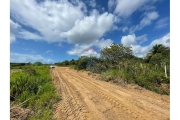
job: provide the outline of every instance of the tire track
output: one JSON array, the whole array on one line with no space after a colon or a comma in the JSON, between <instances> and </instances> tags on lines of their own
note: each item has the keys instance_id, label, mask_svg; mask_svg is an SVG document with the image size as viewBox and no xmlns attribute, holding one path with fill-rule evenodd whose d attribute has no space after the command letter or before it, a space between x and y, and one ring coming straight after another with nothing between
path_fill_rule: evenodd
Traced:
<instances>
[{"instance_id":1,"label":"tire track","mask_svg":"<svg viewBox=\"0 0 180 120\"><path fill-rule=\"evenodd\" d=\"M147 113L152 116L153 114L153 116L157 114L158 111L161 117L163 116L169 118L169 98L166 97L168 96L161 96L152 92L145 90L141 91L141 93L138 92L140 91L131 91L126 89L126 90L121 87L107 83L101 81L95 80L92 78L90 78L89 76L83 76L82 77L82 72L78 74L81 79L86 80L87 80L87 77L90 79L86 82L90 82L90 84L93 84L97 86L97 87L101 87L101 88L105 87L106 88L112 93L116 95L116 96L121 95L121 98L125 101L127 102L128 100L128 104L132 103L131 107L133 105L134 105L139 108L146 112ZM74 70L70 70L72 71L68 74L72 74ZM113 87L115 89L111 90L109 89ZM167 98L166 101L161 98ZM149 96L152 96L151 95L156 97L154 98ZM159 99L154 99L157 98ZM75 73L77 73L76 71ZM76 74L75 76L77 76ZM119 93L120 91L120 95Z\"/></svg>"},{"instance_id":2,"label":"tire track","mask_svg":"<svg viewBox=\"0 0 180 120\"><path fill-rule=\"evenodd\" d=\"M73 75L71 73L67 73L69 74L71 74L71 76L73 76L74 79L84 85L84 86L92 91L98 95L96 96L98 96L103 100L107 101L108 102L112 105L112 108L115 107L119 110L117 111L122 111L118 113L121 114L119 115L116 113L117 116L119 116L126 115L122 117L125 118L128 116L130 116L131 119L144 119L144 120L149 117L145 116L142 116L140 115L144 113L141 113L135 110L132 110L132 106L130 110L128 107L129 105L124 103L122 100L123 99L118 99L114 97L106 90L106 91L101 88L92 82L91 82L86 79L82 77L77 75ZM67 75L67 74L66 72L65 74ZM124 113L122 114L119 113ZM108 93L110 94L107 94ZM135 111L137 112L134 112Z\"/></svg>"},{"instance_id":3,"label":"tire track","mask_svg":"<svg viewBox=\"0 0 180 120\"><path fill-rule=\"evenodd\" d=\"M59 83L61 90L62 99L63 99L57 106L58 109L56 109L55 114L55 118L57 118L59 120L63 119L72 120L83 120L88 119L88 115L86 115L88 111L85 107L87 107L86 106L82 99L80 94L77 91L73 85L67 81L65 81L60 72L55 71L55 76L58 76Z\"/></svg>"},{"instance_id":4,"label":"tire track","mask_svg":"<svg viewBox=\"0 0 180 120\"><path fill-rule=\"evenodd\" d=\"M169 103L165 102L164 104L159 104L162 100L159 94L157 99L150 96L142 97L144 96L140 94L136 94L139 92L130 91L127 89L104 82L92 79L88 76L84 76L81 72L77 72L68 68L60 68L56 67L52 72L54 82L57 90L62 96L62 101L58 103L58 104L55 108L55 112L54 116L59 120L148 120L150 119L165 120L169 119L169 111L168 107ZM160 107L163 106L165 107Z\"/></svg>"}]
</instances>

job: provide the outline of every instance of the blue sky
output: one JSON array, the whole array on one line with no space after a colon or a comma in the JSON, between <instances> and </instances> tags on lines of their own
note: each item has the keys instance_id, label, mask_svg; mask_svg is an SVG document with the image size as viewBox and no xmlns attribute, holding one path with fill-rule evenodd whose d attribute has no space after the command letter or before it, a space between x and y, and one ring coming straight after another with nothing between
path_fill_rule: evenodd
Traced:
<instances>
[{"instance_id":1,"label":"blue sky","mask_svg":"<svg viewBox=\"0 0 180 120\"><path fill-rule=\"evenodd\" d=\"M65 60L78 59L79 56L86 55L93 55L99 57L101 49L113 43L122 44L125 46L132 46L133 54L139 57L144 57L154 44L163 44L170 47L170 0L96 0L10 0L10 62L29 62L33 63L39 61L45 63L50 63L61 62Z\"/></svg>"}]
</instances>

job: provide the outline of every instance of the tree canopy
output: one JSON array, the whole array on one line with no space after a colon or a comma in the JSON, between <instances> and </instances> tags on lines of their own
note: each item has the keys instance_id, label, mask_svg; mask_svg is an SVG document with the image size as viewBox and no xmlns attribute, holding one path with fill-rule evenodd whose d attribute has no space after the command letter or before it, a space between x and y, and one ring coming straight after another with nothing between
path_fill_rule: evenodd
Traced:
<instances>
[{"instance_id":1,"label":"tree canopy","mask_svg":"<svg viewBox=\"0 0 180 120\"><path fill-rule=\"evenodd\" d=\"M121 44L113 44L115 43L111 44L109 47L105 47L105 48L101 50L100 54L100 58L104 59L110 64L116 64L121 60L125 58L125 59L130 58L134 57L133 56L132 52L131 47L126 47Z\"/></svg>"},{"instance_id":2,"label":"tree canopy","mask_svg":"<svg viewBox=\"0 0 180 120\"><path fill-rule=\"evenodd\" d=\"M153 47L147 54L145 58L145 62L152 63L152 64L156 64L160 65L162 63L170 63L170 48L165 46L161 44L157 44L154 46Z\"/></svg>"}]
</instances>

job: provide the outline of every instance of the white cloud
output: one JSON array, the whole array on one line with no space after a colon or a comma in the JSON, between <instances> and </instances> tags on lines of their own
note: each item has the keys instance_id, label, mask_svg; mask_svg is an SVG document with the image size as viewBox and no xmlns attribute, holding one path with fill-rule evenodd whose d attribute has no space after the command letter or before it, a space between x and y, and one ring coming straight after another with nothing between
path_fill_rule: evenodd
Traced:
<instances>
[{"instance_id":1,"label":"white cloud","mask_svg":"<svg viewBox=\"0 0 180 120\"><path fill-rule=\"evenodd\" d=\"M18 30L21 26L17 23L13 22L15 21L10 20L10 43L12 43L16 41L16 37L15 34L17 34Z\"/></svg>"},{"instance_id":2,"label":"white cloud","mask_svg":"<svg viewBox=\"0 0 180 120\"><path fill-rule=\"evenodd\" d=\"M45 51L45 53L52 53L54 51L50 50L46 50L48 51Z\"/></svg>"},{"instance_id":3,"label":"white cloud","mask_svg":"<svg viewBox=\"0 0 180 120\"><path fill-rule=\"evenodd\" d=\"M122 36L121 41L121 42L124 46L128 46L128 48L131 44L132 45L136 44L136 38L135 34L131 34L133 35Z\"/></svg>"},{"instance_id":4,"label":"white cloud","mask_svg":"<svg viewBox=\"0 0 180 120\"><path fill-rule=\"evenodd\" d=\"M122 30L124 32L126 32L128 29L128 27L123 27Z\"/></svg>"},{"instance_id":5,"label":"white cloud","mask_svg":"<svg viewBox=\"0 0 180 120\"><path fill-rule=\"evenodd\" d=\"M16 30L21 27L18 23L16 23L10 19L10 32L12 33L16 33Z\"/></svg>"},{"instance_id":6,"label":"white cloud","mask_svg":"<svg viewBox=\"0 0 180 120\"><path fill-rule=\"evenodd\" d=\"M165 17L167 18L163 18L157 21L155 27L155 29L161 29L167 27L169 24L169 18Z\"/></svg>"},{"instance_id":7,"label":"white cloud","mask_svg":"<svg viewBox=\"0 0 180 120\"><path fill-rule=\"evenodd\" d=\"M136 37L136 40L141 42L140 43L140 44L144 42L145 41L147 41L147 35L145 33L144 35Z\"/></svg>"},{"instance_id":8,"label":"white cloud","mask_svg":"<svg viewBox=\"0 0 180 120\"><path fill-rule=\"evenodd\" d=\"M10 43L12 43L16 41L16 39L15 35L10 33Z\"/></svg>"},{"instance_id":9,"label":"white cloud","mask_svg":"<svg viewBox=\"0 0 180 120\"><path fill-rule=\"evenodd\" d=\"M94 56L99 57L100 56L94 49L90 48L91 49L87 49L82 52L81 56Z\"/></svg>"},{"instance_id":10,"label":"white cloud","mask_svg":"<svg viewBox=\"0 0 180 120\"><path fill-rule=\"evenodd\" d=\"M157 44L162 44L168 47L170 47L170 33L169 33L164 36L158 39L153 40L150 45L153 46Z\"/></svg>"},{"instance_id":11,"label":"white cloud","mask_svg":"<svg viewBox=\"0 0 180 120\"><path fill-rule=\"evenodd\" d=\"M84 18L85 19L76 21L75 25L70 31L62 33L61 36L67 38L69 43L87 44L91 43L103 36L103 34L109 30L113 26L114 18L113 20L114 16L115 15L109 14L106 12L97 17L93 16L84 17Z\"/></svg>"},{"instance_id":12,"label":"white cloud","mask_svg":"<svg viewBox=\"0 0 180 120\"><path fill-rule=\"evenodd\" d=\"M107 47L112 43L114 42L110 39L106 39L106 41L103 37L101 40L97 40L94 42L90 44L76 44L75 47L67 52L69 55L85 56L95 56L99 57L100 55L98 52L93 49L93 47L97 47L101 49L105 48L103 47Z\"/></svg>"},{"instance_id":13,"label":"white cloud","mask_svg":"<svg viewBox=\"0 0 180 120\"><path fill-rule=\"evenodd\" d=\"M145 34L141 36L137 36L137 38L135 34L130 34L132 35L123 36L122 35L121 42L124 46L128 46L128 47L132 45L134 45L138 43L140 44L145 41L147 41L147 35Z\"/></svg>"},{"instance_id":14,"label":"white cloud","mask_svg":"<svg viewBox=\"0 0 180 120\"><path fill-rule=\"evenodd\" d=\"M115 9L114 12L116 14L120 16L127 17L129 16L139 8L148 2L150 0L116 0L116 2L115 2L112 0L110 0L108 3L109 8L114 7L112 6L116 3L117 4Z\"/></svg>"},{"instance_id":15,"label":"white cloud","mask_svg":"<svg viewBox=\"0 0 180 120\"><path fill-rule=\"evenodd\" d=\"M152 21L157 19L159 16L158 12L155 11L146 13L145 14L143 18L140 22L141 23L135 26L132 26L129 30L130 33L134 33L135 31L143 29L145 26L151 25Z\"/></svg>"},{"instance_id":16,"label":"white cloud","mask_svg":"<svg viewBox=\"0 0 180 120\"><path fill-rule=\"evenodd\" d=\"M83 11L81 11L81 8L83 8L83 4L81 2L77 2L80 3L76 6L73 6L72 4L65 0L56 1L52 1L46 0L48 1L40 2L39 4L34 0L22 0L24 1L18 0L11 0L10 2L11 6L10 9L11 15L15 20L24 25L27 26L31 27L39 32L46 41L51 42L62 41L64 40L60 37L60 33L63 32L65 32L72 28L74 25L76 20L81 19L82 19L84 15Z\"/></svg>"},{"instance_id":17,"label":"white cloud","mask_svg":"<svg viewBox=\"0 0 180 120\"><path fill-rule=\"evenodd\" d=\"M17 23L16 23L12 20L10 18L10 41L11 43L15 42L17 37L22 38L29 40L29 39L38 40L44 40L42 39L44 38L39 35L35 33L30 32L22 28L22 26Z\"/></svg>"},{"instance_id":18,"label":"white cloud","mask_svg":"<svg viewBox=\"0 0 180 120\"><path fill-rule=\"evenodd\" d=\"M145 46L135 45L131 45L133 52L134 55L142 58L143 56L144 58L147 53L151 48L150 46Z\"/></svg>"},{"instance_id":19,"label":"white cloud","mask_svg":"<svg viewBox=\"0 0 180 120\"><path fill-rule=\"evenodd\" d=\"M34 55L26 54L22 54L11 52L10 55L10 62L25 63L31 62L32 63L37 62L48 63L52 63L55 61L49 58L45 58L40 55Z\"/></svg>"},{"instance_id":20,"label":"white cloud","mask_svg":"<svg viewBox=\"0 0 180 120\"><path fill-rule=\"evenodd\" d=\"M85 44L82 45L76 44L74 48L71 50L66 52L70 55L85 56L97 56L98 54L95 50L91 48L92 44L88 45L83 45Z\"/></svg>"},{"instance_id":21,"label":"white cloud","mask_svg":"<svg viewBox=\"0 0 180 120\"><path fill-rule=\"evenodd\" d=\"M140 9L140 11L150 11L151 9L151 11L156 9L156 7L151 5L143 5Z\"/></svg>"},{"instance_id":22,"label":"white cloud","mask_svg":"<svg viewBox=\"0 0 180 120\"><path fill-rule=\"evenodd\" d=\"M25 39L38 40L43 40L49 42L49 43L54 42L65 42L77 44L87 44L92 43L96 40L100 38L108 31L112 28L114 22L118 22L121 19L117 19L113 14L105 12L106 13L101 14L95 9L91 12L89 16L87 16L87 12L86 14L87 9L84 3L80 1L76 1L70 0L70 2L67 0L50 1L48 0L37 3L35 0L11 0L10 2L11 6L10 9L11 17L16 21L21 24L31 28L35 30L35 32L26 30L23 27L18 33L11 36L12 40L13 41L15 37L20 37ZM96 6L96 4L95 0L91 0L89 1L91 6Z\"/></svg>"},{"instance_id":23,"label":"white cloud","mask_svg":"<svg viewBox=\"0 0 180 120\"><path fill-rule=\"evenodd\" d=\"M92 44L95 46L99 47L101 49L105 48L103 47L108 47L109 45L113 43L114 42L110 39L106 39L106 41L103 37L101 40L97 40Z\"/></svg>"},{"instance_id":24,"label":"white cloud","mask_svg":"<svg viewBox=\"0 0 180 120\"><path fill-rule=\"evenodd\" d=\"M116 0L109 0L108 3L108 8L111 12L112 11L116 4Z\"/></svg>"},{"instance_id":25,"label":"white cloud","mask_svg":"<svg viewBox=\"0 0 180 120\"><path fill-rule=\"evenodd\" d=\"M94 8L95 6L96 8L96 4L95 0L91 0L89 4L90 6Z\"/></svg>"},{"instance_id":26,"label":"white cloud","mask_svg":"<svg viewBox=\"0 0 180 120\"><path fill-rule=\"evenodd\" d=\"M115 25L114 24L111 30L113 31L114 30L119 30L119 28Z\"/></svg>"},{"instance_id":27,"label":"white cloud","mask_svg":"<svg viewBox=\"0 0 180 120\"><path fill-rule=\"evenodd\" d=\"M18 32L18 36L17 37L23 38L29 40L43 40L43 37L35 33L30 32L25 30L22 30Z\"/></svg>"},{"instance_id":28,"label":"white cloud","mask_svg":"<svg viewBox=\"0 0 180 120\"><path fill-rule=\"evenodd\" d=\"M145 56L150 49L155 45L158 44L162 44L168 47L170 47L170 33L168 33L162 37L158 39L153 40L150 44L146 46L142 46L136 43L138 43L137 41L141 40L142 41L147 40L146 35L141 35L143 36L136 37L135 34L124 36L122 37L121 42L123 45L127 46L131 46L133 51L133 54L139 57L145 57Z\"/></svg>"},{"instance_id":29,"label":"white cloud","mask_svg":"<svg viewBox=\"0 0 180 120\"><path fill-rule=\"evenodd\" d=\"M151 22L159 17L158 13L155 11L147 13L143 19L141 20L140 25L142 27L144 27L151 24Z\"/></svg>"},{"instance_id":30,"label":"white cloud","mask_svg":"<svg viewBox=\"0 0 180 120\"><path fill-rule=\"evenodd\" d=\"M99 15L99 11L95 9L94 8L91 12L90 10L90 16L93 16L98 17Z\"/></svg>"}]
</instances>

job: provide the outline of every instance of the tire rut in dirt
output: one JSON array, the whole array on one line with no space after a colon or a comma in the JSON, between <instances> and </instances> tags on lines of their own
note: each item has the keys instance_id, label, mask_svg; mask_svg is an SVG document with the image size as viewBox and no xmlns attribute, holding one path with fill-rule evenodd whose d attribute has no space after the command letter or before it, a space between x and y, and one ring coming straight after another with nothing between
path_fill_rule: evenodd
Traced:
<instances>
[{"instance_id":1,"label":"tire rut in dirt","mask_svg":"<svg viewBox=\"0 0 180 120\"><path fill-rule=\"evenodd\" d=\"M80 81L85 81L85 80L97 88L99 87L101 89L103 84L103 87L109 89L107 90L112 90L110 91L111 95L112 93L116 96L121 96L121 99L127 103L130 105L131 110L135 111L136 110L131 107L134 106L133 108L138 108L138 112L141 108L141 112L140 112L144 117L144 113L145 114L150 117L155 119L159 118L160 119L169 119L169 107L168 96L162 96L154 93L147 90L143 90L142 92L138 91L134 91L134 89L133 88L133 92L120 87L115 85L109 84L106 82L99 81L92 78L88 76L82 75L82 72L77 72L78 71L71 70L69 74L73 75L83 80ZM150 95L157 97L157 100L155 97L155 99ZM127 104L124 106L128 107L128 105ZM101 91L105 92L104 89ZM166 98L164 101L163 98ZM128 109L128 113L130 113L129 111ZM118 93L119 91L120 93L120 94ZM157 114L158 111L158 116ZM76 74L74 74L75 72ZM78 74L76 73L80 73ZM113 88L115 89L112 89Z\"/></svg>"},{"instance_id":2,"label":"tire rut in dirt","mask_svg":"<svg viewBox=\"0 0 180 120\"><path fill-rule=\"evenodd\" d=\"M114 97L110 94L105 93L108 91L101 90L101 88L93 83L84 78L81 78L83 77L77 75L73 75L70 73L64 73L64 76L69 74L74 77L72 78L77 80L76 81L81 83L82 84L88 89L89 89L94 93L96 93L96 97L99 97L101 101L106 101L112 105L112 108L109 110L103 112L103 114L107 113L111 111L113 111L112 114L113 116L113 113L115 117L113 117L119 119L117 118L132 119L144 119L142 118L146 119L148 117L144 116L141 116L142 113L136 112L138 111L133 111L133 110L128 108L127 106L130 106L126 104ZM116 112L117 110L118 112L118 113Z\"/></svg>"},{"instance_id":3,"label":"tire rut in dirt","mask_svg":"<svg viewBox=\"0 0 180 120\"><path fill-rule=\"evenodd\" d=\"M59 103L56 108L58 108L55 112L55 118L57 118L59 120L77 120L83 120L88 119L88 111L85 104L81 98L81 96L72 84L65 80L65 78L63 78L60 71L59 70L57 74L57 71L55 74L57 75L60 82L60 84L59 84L61 89L62 101L60 102Z\"/></svg>"},{"instance_id":4,"label":"tire rut in dirt","mask_svg":"<svg viewBox=\"0 0 180 120\"><path fill-rule=\"evenodd\" d=\"M64 120L62 119L68 120L72 119L73 120L126 120L145 120L154 119L163 120L169 118L168 109L168 101L165 107L160 107L164 104L158 104L162 101L159 99L153 99L153 96L148 99L147 95L145 98L142 94L136 95L139 92L129 91L127 89L118 87L114 87L114 86L102 81L95 80L87 76L85 78L81 73L83 72L77 72L68 68L56 68L52 73L54 77L58 92L62 95L62 100L56 107L55 113L55 117L59 120ZM153 103L154 100L156 103ZM165 113L164 115L163 117L163 113ZM166 108L163 110L161 109ZM158 115L155 114L158 113Z\"/></svg>"}]
</instances>

